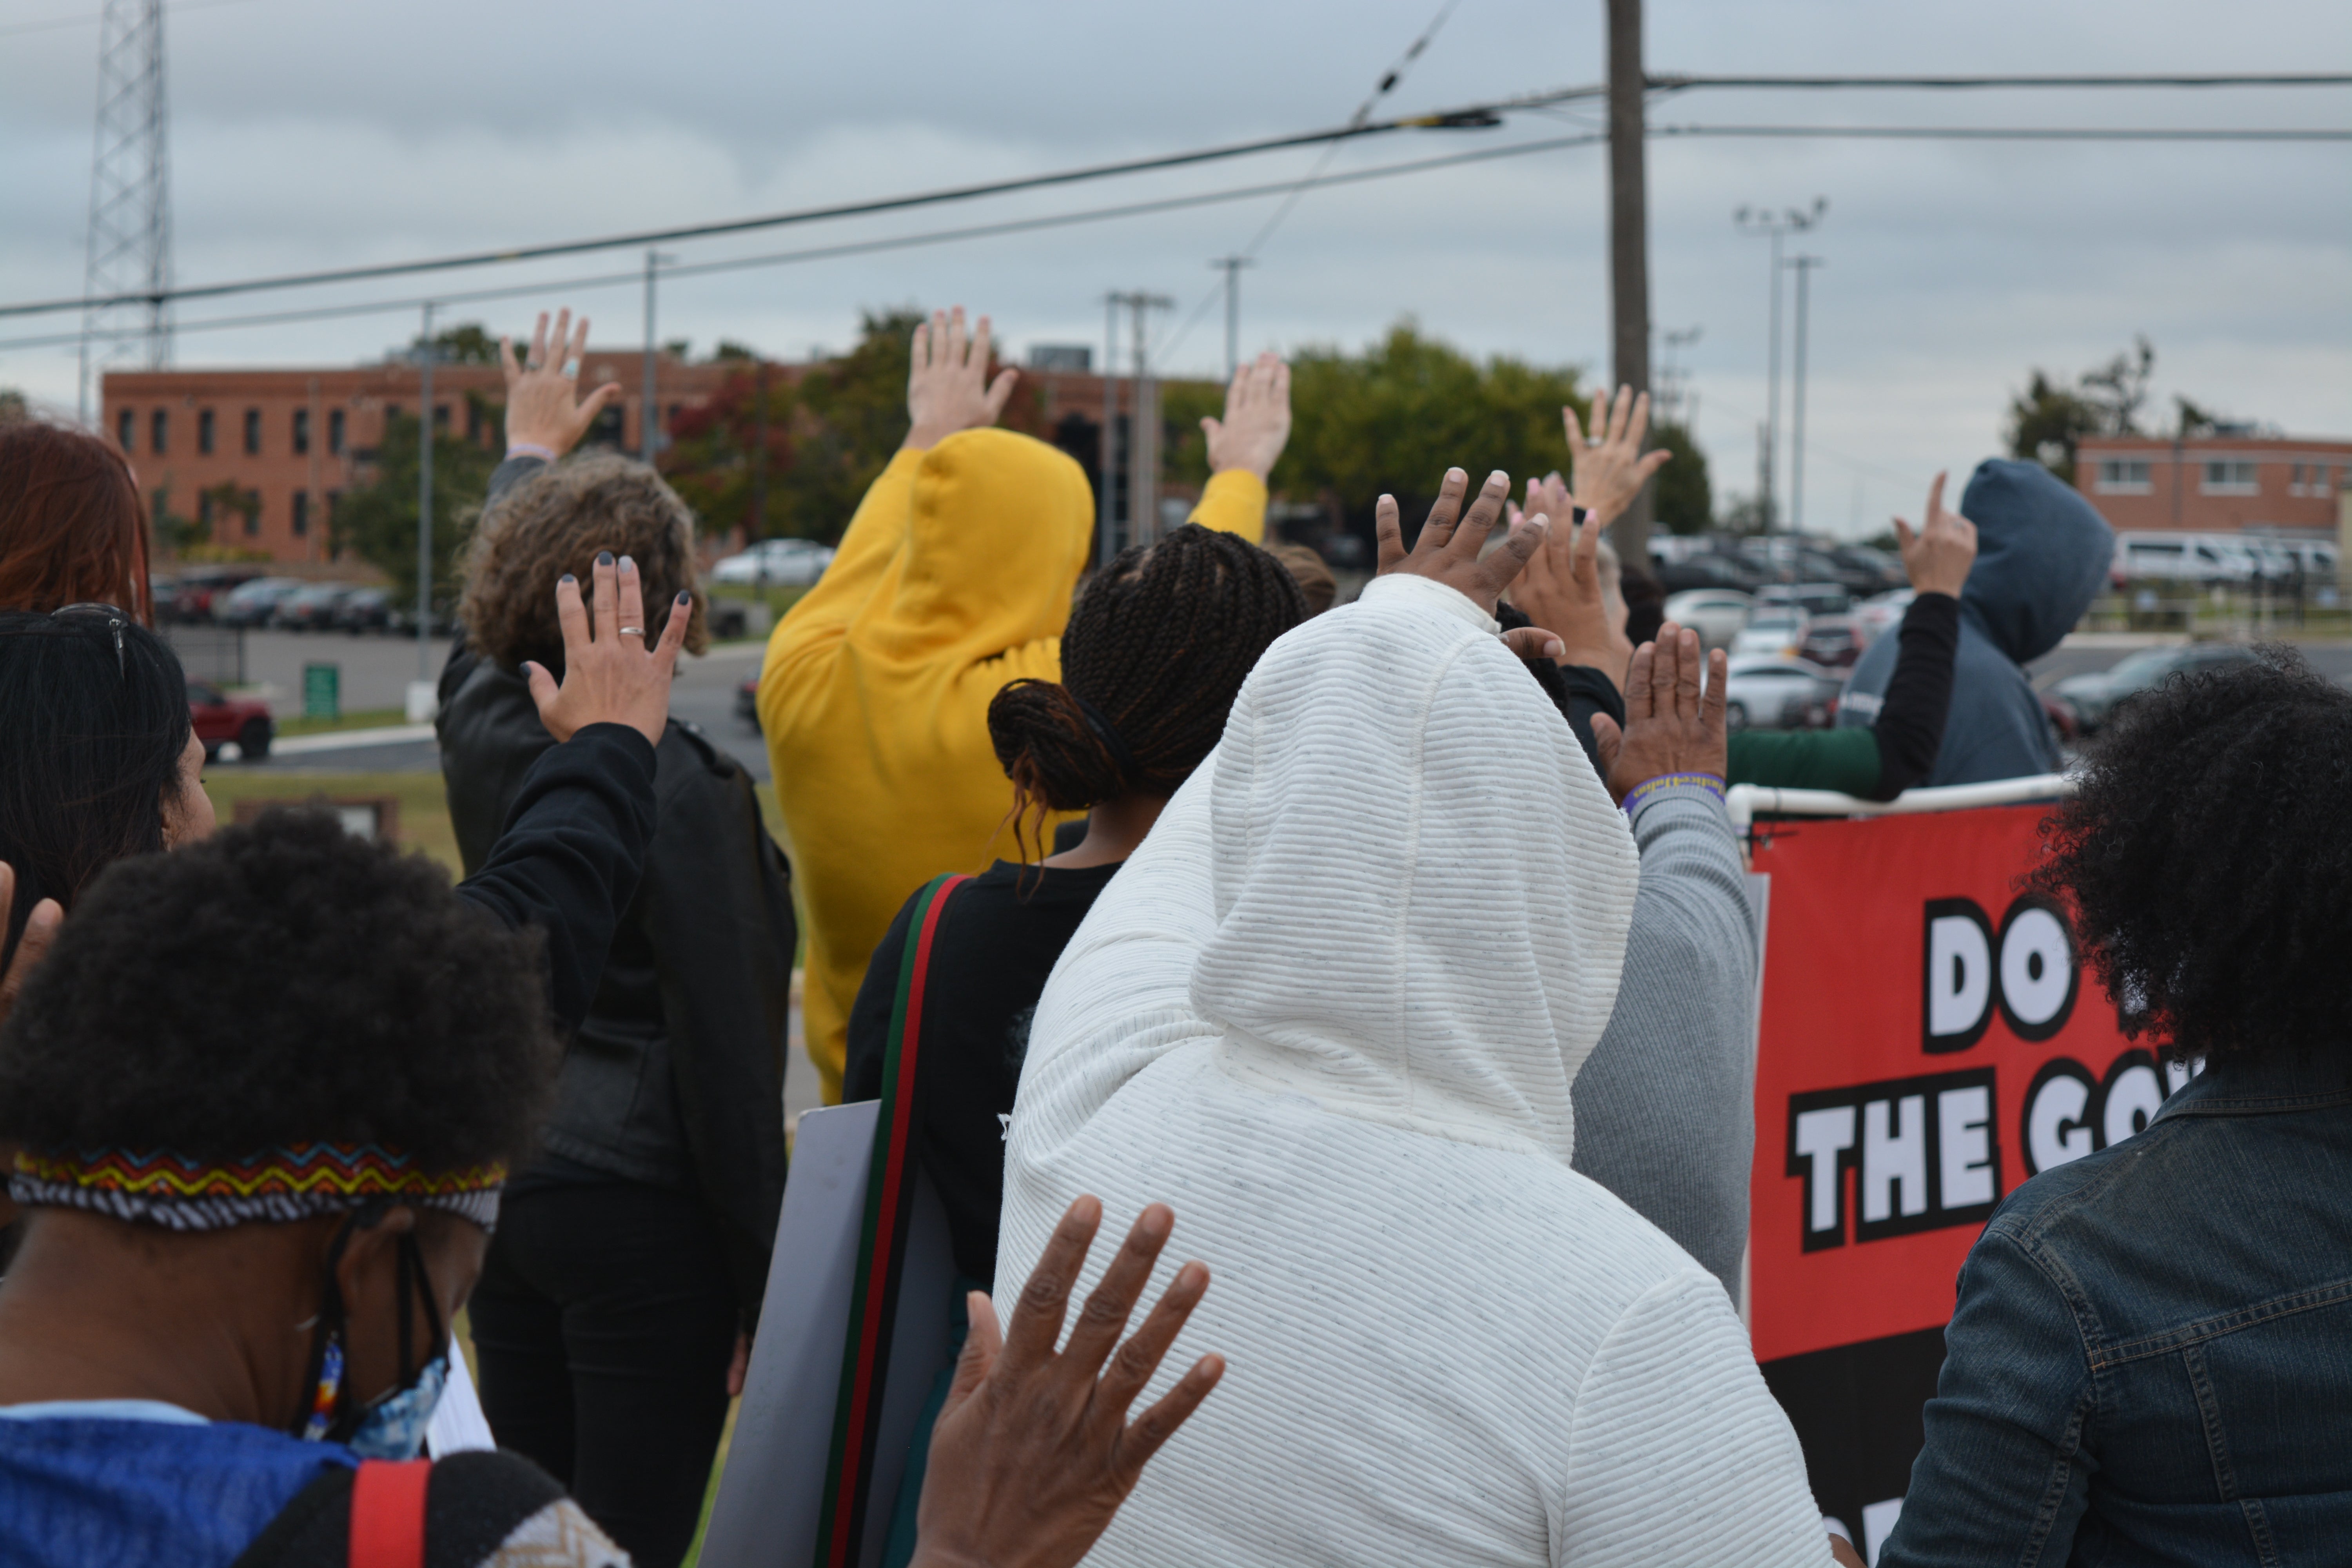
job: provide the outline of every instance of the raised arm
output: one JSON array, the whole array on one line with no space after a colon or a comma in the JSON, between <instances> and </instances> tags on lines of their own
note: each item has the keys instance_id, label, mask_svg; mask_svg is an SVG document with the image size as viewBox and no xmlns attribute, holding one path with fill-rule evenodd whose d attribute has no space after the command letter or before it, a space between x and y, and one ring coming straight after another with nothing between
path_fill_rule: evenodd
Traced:
<instances>
[{"instance_id":1,"label":"raised arm","mask_svg":"<svg viewBox=\"0 0 2352 1568\"><path fill-rule=\"evenodd\" d=\"M1215 531L1234 532L1255 543L1264 541L1268 476L1286 446L1292 424L1289 366L1270 352L1238 368L1227 393L1224 418L1202 418L1212 477L1189 521Z\"/></svg>"},{"instance_id":2,"label":"raised arm","mask_svg":"<svg viewBox=\"0 0 2352 1568\"><path fill-rule=\"evenodd\" d=\"M1888 800L1929 776L1939 751L1952 692L1958 633L1958 598L1978 552L1974 523L1941 504L1947 476L1938 472L1930 487L1924 523L1916 532L1903 518L1894 523L1915 597L1900 628L1898 658L1872 731L1880 752L1880 774L1872 796Z\"/></svg>"}]
</instances>

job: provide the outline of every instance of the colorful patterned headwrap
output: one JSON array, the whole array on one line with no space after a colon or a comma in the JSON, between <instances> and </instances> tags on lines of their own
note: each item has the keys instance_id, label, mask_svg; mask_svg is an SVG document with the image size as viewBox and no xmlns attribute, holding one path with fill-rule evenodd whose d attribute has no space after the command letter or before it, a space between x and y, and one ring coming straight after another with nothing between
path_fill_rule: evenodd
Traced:
<instances>
[{"instance_id":1,"label":"colorful patterned headwrap","mask_svg":"<svg viewBox=\"0 0 2352 1568\"><path fill-rule=\"evenodd\" d=\"M9 1184L10 1195L21 1205L74 1207L180 1231L218 1230L253 1222L289 1222L388 1200L452 1212L488 1229L494 1227L506 1169L498 1163L455 1171L425 1171L410 1156L377 1146L316 1143L282 1147L230 1162L198 1162L163 1152L20 1150Z\"/></svg>"}]
</instances>

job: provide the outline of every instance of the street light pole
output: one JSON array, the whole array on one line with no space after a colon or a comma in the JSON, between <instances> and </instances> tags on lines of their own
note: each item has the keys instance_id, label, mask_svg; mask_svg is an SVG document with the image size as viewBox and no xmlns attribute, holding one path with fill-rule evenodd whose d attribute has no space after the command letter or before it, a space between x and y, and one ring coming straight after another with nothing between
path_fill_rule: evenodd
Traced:
<instances>
[{"instance_id":1,"label":"street light pole","mask_svg":"<svg viewBox=\"0 0 2352 1568\"><path fill-rule=\"evenodd\" d=\"M1776 531L1777 451L1779 440L1779 416L1781 252L1784 235L1805 232L1816 225L1826 211L1827 198L1817 196L1810 210L1789 208L1776 214L1767 209L1741 206L1734 212L1735 224L1742 233L1768 235L1770 243L1769 319L1768 361L1768 413L1759 468L1759 503L1766 536Z\"/></svg>"},{"instance_id":2,"label":"street light pole","mask_svg":"<svg viewBox=\"0 0 2352 1568\"><path fill-rule=\"evenodd\" d=\"M1117 316L1121 296L1115 292L1106 295L1106 351L1102 365L1103 408L1098 464L1098 535L1096 558L1097 567L1107 564L1112 556L1117 453L1115 426L1118 405L1118 384L1115 374L1117 342Z\"/></svg>"},{"instance_id":3,"label":"street light pole","mask_svg":"<svg viewBox=\"0 0 2352 1568\"><path fill-rule=\"evenodd\" d=\"M434 510L434 363L436 357L433 342L434 304L429 300L423 305L422 327L418 348L421 371L419 494L417 614L418 677L421 681L430 678L430 656Z\"/></svg>"},{"instance_id":4,"label":"street light pole","mask_svg":"<svg viewBox=\"0 0 2352 1568\"><path fill-rule=\"evenodd\" d=\"M1238 369L1238 274L1241 269L1256 264L1247 256L1229 256L1213 261L1210 265L1225 272L1225 373L1227 383L1231 382Z\"/></svg>"},{"instance_id":5,"label":"street light pole","mask_svg":"<svg viewBox=\"0 0 2352 1568\"><path fill-rule=\"evenodd\" d=\"M1643 58L1643 0L1607 0L1608 100L1614 382L1639 394L1649 390L1650 306L1646 247L1645 79ZM1615 546L1629 570L1645 571L1654 485L1646 483L1612 526Z\"/></svg>"},{"instance_id":6,"label":"street light pole","mask_svg":"<svg viewBox=\"0 0 2352 1568\"><path fill-rule=\"evenodd\" d=\"M1804 482L1809 279L1811 271L1826 265L1823 258L1799 254L1785 264L1797 272L1791 447L1790 530L1801 534L1804 527Z\"/></svg>"},{"instance_id":7,"label":"street light pole","mask_svg":"<svg viewBox=\"0 0 2352 1568\"><path fill-rule=\"evenodd\" d=\"M657 397L657 342L656 330L656 294L657 268L662 262L672 259L649 247L646 254L645 293L645 353L642 378L640 432L642 461L650 467L656 464L660 439Z\"/></svg>"}]
</instances>

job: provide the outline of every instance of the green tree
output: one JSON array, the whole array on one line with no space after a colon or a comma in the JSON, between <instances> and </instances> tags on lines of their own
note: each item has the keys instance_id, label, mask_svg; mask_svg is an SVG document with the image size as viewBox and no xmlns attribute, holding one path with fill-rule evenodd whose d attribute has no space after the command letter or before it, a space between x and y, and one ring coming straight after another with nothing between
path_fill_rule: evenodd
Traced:
<instances>
[{"instance_id":1,"label":"green tree","mask_svg":"<svg viewBox=\"0 0 2352 1568\"><path fill-rule=\"evenodd\" d=\"M736 365L706 404L681 413L671 430L672 444L663 456L664 474L708 530L723 531L742 526L747 539L799 532L787 482L795 449L792 433L799 399L785 374L769 367L762 391L761 368L746 353Z\"/></svg>"},{"instance_id":2,"label":"green tree","mask_svg":"<svg viewBox=\"0 0 2352 1568\"><path fill-rule=\"evenodd\" d=\"M2143 334L2136 338L2134 349L2079 375L2071 390L2038 368L2032 371L2026 393L2011 396L2006 432L2011 456L2038 461L2069 483L2074 483L2078 442L2087 435L2133 436L2141 434L2136 417L2145 400L2156 352Z\"/></svg>"},{"instance_id":3,"label":"green tree","mask_svg":"<svg viewBox=\"0 0 2352 1568\"><path fill-rule=\"evenodd\" d=\"M480 323L460 323L436 333L433 339L437 363L463 364L496 364L499 359L498 339Z\"/></svg>"},{"instance_id":4,"label":"green tree","mask_svg":"<svg viewBox=\"0 0 2352 1568\"><path fill-rule=\"evenodd\" d=\"M1656 525L1675 534L1702 534L1714 525L1712 490L1706 458L1687 429L1677 424L1661 423L1652 426L1652 445L1671 450L1675 456L1659 471L1654 482L1654 516Z\"/></svg>"},{"instance_id":5,"label":"green tree","mask_svg":"<svg viewBox=\"0 0 2352 1568\"><path fill-rule=\"evenodd\" d=\"M345 493L330 524L330 544L338 555L347 550L384 572L393 581L394 603L412 605L415 602L420 454L420 419L404 415L392 420L373 458L372 482ZM443 609L455 605L459 558L482 506L497 455L446 434L434 442L434 602Z\"/></svg>"},{"instance_id":6,"label":"green tree","mask_svg":"<svg viewBox=\"0 0 2352 1568\"><path fill-rule=\"evenodd\" d=\"M1411 534L1448 466L1462 466L1476 484L1490 469L1504 469L1522 489L1526 477L1569 467L1559 409L1570 401L1586 410L1574 367L1537 367L1507 356L1479 362L1423 331L1407 318L1360 355L1328 347L1304 350L1292 360L1294 435L1273 477L1274 487L1294 498L1334 495L1354 525L1365 529L1379 494L1396 493Z\"/></svg>"},{"instance_id":7,"label":"green tree","mask_svg":"<svg viewBox=\"0 0 2352 1568\"><path fill-rule=\"evenodd\" d=\"M0 387L0 425L28 417L28 403L24 394L15 387Z\"/></svg>"}]
</instances>

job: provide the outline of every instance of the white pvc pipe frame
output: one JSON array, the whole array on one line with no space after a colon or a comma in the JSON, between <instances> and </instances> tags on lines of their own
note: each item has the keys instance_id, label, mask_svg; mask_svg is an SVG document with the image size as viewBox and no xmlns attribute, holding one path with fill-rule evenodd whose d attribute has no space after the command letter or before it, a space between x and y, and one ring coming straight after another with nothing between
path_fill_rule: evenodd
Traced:
<instances>
[{"instance_id":1,"label":"white pvc pipe frame","mask_svg":"<svg viewBox=\"0 0 2352 1568\"><path fill-rule=\"evenodd\" d=\"M2065 798L2077 792L2074 775L2053 773L1979 784L1911 789L1886 802L1871 801L1832 791L1738 784L1727 791L1727 805L1735 833L1748 834L1758 816L1848 816L1916 814Z\"/></svg>"}]
</instances>

